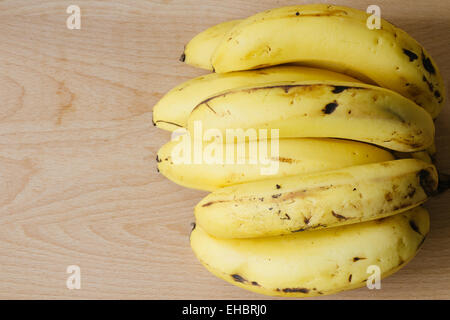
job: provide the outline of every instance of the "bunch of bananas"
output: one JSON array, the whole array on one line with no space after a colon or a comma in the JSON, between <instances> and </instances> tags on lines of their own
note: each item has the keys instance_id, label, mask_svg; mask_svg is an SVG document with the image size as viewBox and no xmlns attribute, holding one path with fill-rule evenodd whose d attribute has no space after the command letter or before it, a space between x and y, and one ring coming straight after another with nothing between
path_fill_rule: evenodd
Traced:
<instances>
[{"instance_id":1,"label":"bunch of bananas","mask_svg":"<svg viewBox=\"0 0 450 320\"><path fill-rule=\"evenodd\" d=\"M153 108L153 121L157 127L171 131L182 130L192 140L198 123L215 133L204 144L201 151L214 150L221 160L230 144L220 144L213 136L224 136L228 130L278 130L278 144L266 149L270 155L275 147L277 170L272 175L260 174L267 164L251 162L251 148L262 139L261 135L231 142L233 148L245 151L243 159L233 154L230 161L203 163L174 161L180 141L170 141L159 150L157 157L159 171L174 182L187 187L211 191L195 208L196 226L191 234L191 245L200 262L215 275L237 286L267 295L304 297L329 294L364 286L369 276L368 267L376 265L384 277L397 271L413 258L429 231L429 215L420 205L437 192L438 174L431 160L434 153L434 120L444 103L443 81L436 65L424 48L405 32L382 19L380 29L369 29L366 23L368 14L348 7L320 4L284 7L263 12L242 20L231 21L214 26L195 36L186 46L181 61L215 72L188 81L169 91Z\"/></svg>"}]
</instances>

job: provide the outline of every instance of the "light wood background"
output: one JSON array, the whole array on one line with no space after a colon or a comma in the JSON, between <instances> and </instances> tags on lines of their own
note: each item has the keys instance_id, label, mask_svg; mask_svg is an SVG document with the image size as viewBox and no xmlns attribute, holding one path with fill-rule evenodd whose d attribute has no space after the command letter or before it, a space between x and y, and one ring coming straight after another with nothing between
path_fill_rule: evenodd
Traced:
<instances>
[{"instance_id":1,"label":"light wood background","mask_svg":"<svg viewBox=\"0 0 450 320\"><path fill-rule=\"evenodd\" d=\"M203 73L178 61L184 44L197 33L211 25L231 19L242 18L262 10L304 1L235 0L145 1L42 1L16 0L0 2L0 299L44 298L199 299L257 299L265 297L242 290L212 276L195 259L188 241L194 206L205 193L181 188L156 173L155 152L169 137L168 133L154 128L151 123L151 108L163 94L178 83ZM382 290L361 289L327 297L331 299L450 298L450 191L427 203L432 215L432 231L417 257L401 271L382 282ZM430 51L447 81L450 70L450 2L441 0L415 1L355 1L334 1L364 10L371 4L380 4L382 16L408 31ZM436 123L439 168L444 172L450 173L450 111L448 105ZM71 4L80 5L82 17L81 30L68 30L66 7ZM66 289L67 265L81 266L81 290Z\"/></svg>"}]
</instances>

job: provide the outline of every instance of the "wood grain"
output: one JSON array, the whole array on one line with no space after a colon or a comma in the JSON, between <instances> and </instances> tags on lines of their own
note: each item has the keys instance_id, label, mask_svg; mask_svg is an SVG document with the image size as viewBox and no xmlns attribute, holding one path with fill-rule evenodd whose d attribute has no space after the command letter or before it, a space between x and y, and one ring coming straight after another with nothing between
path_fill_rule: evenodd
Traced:
<instances>
[{"instance_id":1,"label":"wood grain","mask_svg":"<svg viewBox=\"0 0 450 320\"><path fill-rule=\"evenodd\" d=\"M0 298L7 299L78 299L82 298L161 299L259 299L265 297L242 290L213 277L198 263L189 247L188 237L193 216L192 209L205 193L179 187L157 174L154 159L159 146L169 139L169 134L151 126L151 108L163 94L178 83L205 72L179 63L178 58L186 42L198 32L216 23L247 16L262 10L304 1L209 0L201 1L39 1L15 0L0 3ZM432 231L416 259L398 273L383 281L381 290L361 289L328 297L332 299L450 298L450 220L449 209L450 191L430 201L427 205L432 214ZM441 0L423 1L377 1L384 17L406 30L425 46L437 62L447 82L450 71L449 42L450 2ZM439 169L450 173L450 142L449 110L448 105L436 123ZM79 4L82 15L82 30L66 29L66 9L69 4ZM81 290L66 289L66 266L75 264L81 267ZM371 2L354 0L336 2L364 10Z\"/></svg>"}]
</instances>

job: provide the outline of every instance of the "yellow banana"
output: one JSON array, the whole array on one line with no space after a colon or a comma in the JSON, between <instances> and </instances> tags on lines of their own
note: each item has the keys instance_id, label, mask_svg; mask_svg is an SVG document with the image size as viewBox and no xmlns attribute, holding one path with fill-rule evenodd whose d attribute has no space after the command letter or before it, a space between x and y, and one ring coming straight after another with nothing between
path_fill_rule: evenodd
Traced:
<instances>
[{"instance_id":1,"label":"yellow banana","mask_svg":"<svg viewBox=\"0 0 450 320\"><path fill-rule=\"evenodd\" d=\"M222 150L222 156L220 160L210 164L204 162L196 165L192 155L189 159L191 163L177 163L173 161L172 152L177 156L176 149L181 141L171 141L164 145L158 152L157 159L159 171L169 179L180 185L191 188L212 191L225 186L272 178L278 178L295 175L337 169L356 165L394 160L393 156L387 151L368 144L351 141L332 139L317 139L295 138L293 139L280 139L278 144L277 156L273 151L271 147L271 141L267 141L267 152L257 157L257 161L252 164L249 143L236 143L233 147L233 161L227 165L226 158L226 145L216 142L205 143L203 153L214 143ZM244 151L242 164L238 163L238 151L242 149ZM265 173L271 166L274 171L269 174ZM260 152L257 146L253 153ZM278 161L274 163L277 157Z\"/></svg>"},{"instance_id":2,"label":"yellow banana","mask_svg":"<svg viewBox=\"0 0 450 320\"><path fill-rule=\"evenodd\" d=\"M193 135L196 124L202 125L203 130L218 129L225 133L233 129L252 130L267 129L279 129L279 137L323 137L348 139L372 143L397 151L408 152L423 150L432 144L434 136L434 124L429 114L411 101L392 91L371 85L337 81L296 82L279 83L247 88L233 89L205 100L193 110L188 120L188 129Z\"/></svg>"},{"instance_id":3,"label":"yellow banana","mask_svg":"<svg viewBox=\"0 0 450 320\"><path fill-rule=\"evenodd\" d=\"M274 296L303 297L332 294L341 291L366 286L366 280L377 269L369 269L378 267L383 278L397 271L412 259L422 244L429 230L429 216L425 209L419 207L406 212L386 218L372 221L310 232L305 232L284 236L250 239L218 239L208 235L199 225L191 232L191 246L198 259L214 275L242 288L259 293Z\"/></svg>"},{"instance_id":4,"label":"yellow banana","mask_svg":"<svg viewBox=\"0 0 450 320\"><path fill-rule=\"evenodd\" d=\"M215 49L220 43L222 39L234 26L238 24L241 20L232 20L230 21L224 22L207 29L197 35L186 45L183 53L180 58L180 61L186 62L188 64L197 67L212 71L211 57Z\"/></svg>"},{"instance_id":5,"label":"yellow banana","mask_svg":"<svg viewBox=\"0 0 450 320\"><path fill-rule=\"evenodd\" d=\"M330 171L260 181L232 186L214 191L199 202L195 208L196 221L208 233L220 238L246 238L287 234L311 229L324 228L376 219L398 213L420 205L437 190L438 180L436 168L432 165L417 159L402 159L378 163L361 165Z\"/></svg>"},{"instance_id":6,"label":"yellow banana","mask_svg":"<svg viewBox=\"0 0 450 320\"><path fill-rule=\"evenodd\" d=\"M445 92L442 77L435 63L425 49L415 40L405 32L382 19L380 29L369 29L367 25L368 14L352 8L322 4L291 6L265 11L245 19L223 36L211 59L214 70L219 73L259 68L279 64L298 62L306 65L344 72L356 77L363 76L362 80L369 79L381 86L395 91L410 99L427 110L435 119L444 104L444 96Z\"/></svg>"},{"instance_id":7,"label":"yellow banana","mask_svg":"<svg viewBox=\"0 0 450 320\"><path fill-rule=\"evenodd\" d=\"M202 76L189 80L177 86L168 92L153 108L153 121L156 126L160 128L172 131L181 127L185 127L189 115L195 106L209 97L230 89L233 89L244 86L257 85L281 81L331 80L358 82L358 81L348 76L330 71L306 67L290 66L279 66L260 70L235 72L224 74L217 74L215 73Z\"/></svg>"}]
</instances>

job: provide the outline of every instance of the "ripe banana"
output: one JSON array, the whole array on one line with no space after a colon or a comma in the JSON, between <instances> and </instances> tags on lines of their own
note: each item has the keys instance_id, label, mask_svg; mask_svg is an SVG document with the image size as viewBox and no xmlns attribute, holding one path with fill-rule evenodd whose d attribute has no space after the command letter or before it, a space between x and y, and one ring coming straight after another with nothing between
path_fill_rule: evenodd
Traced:
<instances>
[{"instance_id":1,"label":"ripe banana","mask_svg":"<svg viewBox=\"0 0 450 320\"><path fill-rule=\"evenodd\" d=\"M432 58L420 44L405 32L382 19L380 29L368 29L367 24L367 13L347 7L321 4L286 7L265 11L244 20L223 36L211 59L214 70L219 73L232 71L252 69L279 64L297 62L307 65L347 73L364 81L368 79L381 86L398 92L424 108L435 118L444 104L444 86L441 75Z\"/></svg>"},{"instance_id":2,"label":"ripe banana","mask_svg":"<svg viewBox=\"0 0 450 320\"><path fill-rule=\"evenodd\" d=\"M255 292L273 296L304 297L330 294L364 286L369 276L374 272L367 268L372 265L379 267L383 278L397 271L412 259L422 244L429 230L429 216L425 209L419 207L391 217L367 222L311 232L305 232L284 236L250 239L217 239L207 234L201 227L197 226L191 233L191 246L198 259L214 275L242 288Z\"/></svg>"},{"instance_id":3,"label":"ripe banana","mask_svg":"<svg viewBox=\"0 0 450 320\"><path fill-rule=\"evenodd\" d=\"M280 66L260 70L236 72L225 74L218 74L214 73L198 77L185 82L170 90L153 108L153 121L156 126L160 128L172 131L180 127L185 127L190 113L198 104L211 96L216 95L226 90L233 89L244 86L257 85L281 81L297 81L320 80L359 82L348 76L330 71L306 67L286 66Z\"/></svg>"},{"instance_id":4,"label":"ripe banana","mask_svg":"<svg viewBox=\"0 0 450 320\"><path fill-rule=\"evenodd\" d=\"M380 29L369 29L367 25L367 13L347 7L321 4L284 7L263 12L243 20L222 38L211 59L214 70L219 73L252 69L279 64L297 62L307 65L348 73L354 76L362 75L380 86L396 91L424 108L435 118L444 104L444 87L442 77L436 65L427 52L420 44L405 32L382 19Z\"/></svg>"},{"instance_id":5,"label":"ripe banana","mask_svg":"<svg viewBox=\"0 0 450 320\"><path fill-rule=\"evenodd\" d=\"M196 221L207 233L220 238L244 238L279 235L320 228L324 228L376 219L398 213L420 205L437 190L438 180L436 168L432 165L417 159L402 159L378 163L361 165L330 171L252 182L228 187L214 191L199 202L195 208Z\"/></svg>"},{"instance_id":6,"label":"ripe banana","mask_svg":"<svg viewBox=\"0 0 450 320\"><path fill-rule=\"evenodd\" d=\"M333 139L317 139L296 138L292 139L279 139L277 155L272 152L271 141L267 141L267 152L259 156L256 163L252 164L249 142L237 143L233 147L233 161L227 165L226 158L226 145L215 142L211 142L204 146L203 153L215 143L214 149L219 147L222 152L221 161L209 164L207 163L195 164L192 155L189 163L177 163L173 161L172 152L177 156L176 149L180 142L176 141L167 142L157 153L158 170L169 179L180 185L191 188L212 191L225 186L272 178L278 178L295 175L337 169L356 165L394 160L394 158L388 151L368 144L352 141ZM276 161L278 155L276 166L277 171L270 175L266 175L261 172L275 165L270 161ZM241 148L245 151L242 164L238 162L238 152Z\"/></svg>"},{"instance_id":7,"label":"ripe banana","mask_svg":"<svg viewBox=\"0 0 450 320\"><path fill-rule=\"evenodd\" d=\"M224 22L207 29L197 35L186 45L183 53L180 58L180 61L185 62L190 65L212 71L211 57L215 49L220 43L222 39L234 26L238 24L241 20L233 20Z\"/></svg>"},{"instance_id":8,"label":"ripe banana","mask_svg":"<svg viewBox=\"0 0 450 320\"><path fill-rule=\"evenodd\" d=\"M420 151L432 144L434 135L434 124L429 114L411 101L392 91L371 85L337 81L291 82L268 84L256 87L233 89L205 100L193 110L188 120L188 130L194 135L195 124L202 124L203 129L218 129L225 133L231 129L279 129L279 137L318 137L341 138L373 143L393 150L405 152Z\"/></svg>"}]
</instances>

